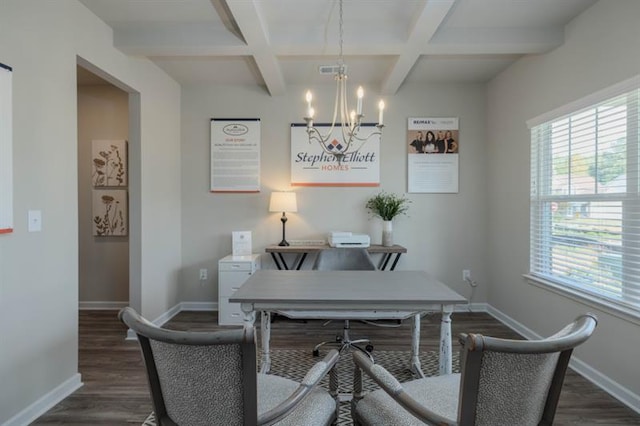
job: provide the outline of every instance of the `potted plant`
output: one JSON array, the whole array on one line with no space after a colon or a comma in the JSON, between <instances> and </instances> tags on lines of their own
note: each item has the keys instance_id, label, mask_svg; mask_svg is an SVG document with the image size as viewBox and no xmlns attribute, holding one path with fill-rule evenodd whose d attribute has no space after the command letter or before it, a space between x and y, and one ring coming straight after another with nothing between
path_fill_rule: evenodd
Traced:
<instances>
[{"instance_id":1,"label":"potted plant","mask_svg":"<svg viewBox=\"0 0 640 426\"><path fill-rule=\"evenodd\" d=\"M366 207L371 215L382 218L383 222L382 245L385 246L393 246L392 222L393 218L408 211L410 200L406 197L388 193L381 192L371 198L366 203Z\"/></svg>"}]
</instances>

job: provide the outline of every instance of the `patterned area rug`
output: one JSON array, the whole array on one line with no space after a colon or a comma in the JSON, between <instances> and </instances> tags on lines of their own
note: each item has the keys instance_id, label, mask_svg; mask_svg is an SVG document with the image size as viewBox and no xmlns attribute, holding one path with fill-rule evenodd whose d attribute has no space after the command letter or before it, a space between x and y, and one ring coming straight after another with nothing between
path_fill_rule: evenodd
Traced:
<instances>
[{"instance_id":1,"label":"patterned area rug","mask_svg":"<svg viewBox=\"0 0 640 426\"><path fill-rule=\"evenodd\" d=\"M271 373L294 380L300 381L315 362L321 359L323 352L320 358L314 358L308 350L288 350L280 349L272 351L272 362ZM383 366L401 382L410 381L413 377L407 368L410 355L408 351L373 351L375 362ZM339 393L352 393L353 365L350 354L345 354L338 363L339 381ZM420 354L422 370L426 376L438 375L438 352L432 351ZM350 401L340 402L338 425L351 425ZM367 391L372 391L378 389L377 385L365 375L363 375L363 388ZM152 412L141 426L157 426ZM453 368L455 372L459 371L459 361L457 350L453 355ZM328 375L322 382L322 386L328 389Z\"/></svg>"}]
</instances>

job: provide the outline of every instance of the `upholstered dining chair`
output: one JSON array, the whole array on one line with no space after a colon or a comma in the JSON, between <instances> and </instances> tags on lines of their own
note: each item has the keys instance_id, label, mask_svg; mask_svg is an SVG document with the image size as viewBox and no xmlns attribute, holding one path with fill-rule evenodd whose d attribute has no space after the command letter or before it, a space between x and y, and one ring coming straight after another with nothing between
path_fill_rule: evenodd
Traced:
<instances>
[{"instance_id":1,"label":"upholstered dining chair","mask_svg":"<svg viewBox=\"0 0 640 426\"><path fill-rule=\"evenodd\" d=\"M354 398L352 402L352 414L355 425L404 425L408 426L428 424L447 425L519 425L552 425L565 374L573 349L587 340L595 330L597 320L595 316L588 314L581 316L555 334L545 339L533 341L501 339L475 334L462 334L460 338L461 348L461 373L419 379L401 384L384 368L371 362L369 358L358 353L353 353L356 369L354 376ZM362 397L362 371L372 378L381 388Z\"/></svg>"},{"instance_id":2,"label":"upholstered dining chair","mask_svg":"<svg viewBox=\"0 0 640 426\"><path fill-rule=\"evenodd\" d=\"M178 331L159 328L142 317L134 309L127 307L119 312L119 319L137 334L147 372L155 415L159 425L222 425L226 426L235 425L331 425L337 420L337 374L331 373L330 380L331 394L317 385L326 374L333 370L338 358L338 352L333 350L324 359L313 366L300 383L273 375L257 374L256 339L253 327L213 332L198 332Z\"/></svg>"},{"instance_id":3,"label":"upholstered dining chair","mask_svg":"<svg viewBox=\"0 0 640 426\"><path fill-rule=\"evenodd\" d=\"M332 248L319 251L312 267L313 270L327 271L328 270L349 270L353 271L362 270L377 270L377 269L367 250L363 248ZM316 345L313 350L313 355L318 357L320 348L325 345L337 345L340 349L340 353L348 349L355 349L367 354L373 351L373 346L368 339L363 339L351 340L350 333L350 319L344 319L342 336L338 335L334 341L324 341ZM366 344L365 348L361 348L360 344Z\"/></svg>"}]
</instances>

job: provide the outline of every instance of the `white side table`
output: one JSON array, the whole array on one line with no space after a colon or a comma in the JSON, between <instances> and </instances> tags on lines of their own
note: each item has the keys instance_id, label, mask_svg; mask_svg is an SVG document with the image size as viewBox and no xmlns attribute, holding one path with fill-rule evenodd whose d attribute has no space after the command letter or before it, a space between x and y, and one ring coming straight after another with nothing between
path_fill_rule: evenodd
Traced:
<instances>
[{"instance_id":1,"label":"white side table","mask_svg":"<svg viewBox=\"0 0 640 426\"><path fill-rule=\"evenodd\" d=\"M243 325L243 315L239 303L229 303L229 298L256 270L260 269L260 254L253 254L249 256L235 256L229 255L219 260L218 267L218 321L219 325Z\"/></svg>"}]
</instances>

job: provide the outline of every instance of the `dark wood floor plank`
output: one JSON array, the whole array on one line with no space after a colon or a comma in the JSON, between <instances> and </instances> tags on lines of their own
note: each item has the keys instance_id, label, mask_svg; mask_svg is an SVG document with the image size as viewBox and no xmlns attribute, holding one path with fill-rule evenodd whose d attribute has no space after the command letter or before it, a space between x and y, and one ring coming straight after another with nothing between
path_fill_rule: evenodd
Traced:
<instances>
[{"instance_id":1,"label":"dark wood floor plank","mask_svg":"<svg viewBox=\"0 0 640 426\"><path fill-rule=\"evenodd\" d=\"M83 311L79 315L79 368L84 386L39 418L33 425L141 425L152 409L147 386L146 377L138 345L136 341L125 341L126 329L117 319L115 311ZM577 374L569 371L563 389L556 418L555 425L640 425L640 416ZM272 343L274 348L308 348L310 352L314 345L323 340L333 341L342 328L342 323L338 320L325 325L325 321L315 320L303 322L277 317L272 324ZM411 336L410 327L408 321L397 327L376 327L355 321L351 325L352 338L370 337L376 350L408 350ZM486 313L457 313L452 316L452 326L454 337L463 332L474 332L498 337L519 338L517 334ZM217 312L181 312L166 324L167 328L185 330L216 330L228 328L217 326ZM438 350L440 322L439 315L426 315L421 322L421 351ZM460 347L454 338L454 350ZM387 326L395 322L385 322Z\"/></svg>"}]
</instances>

